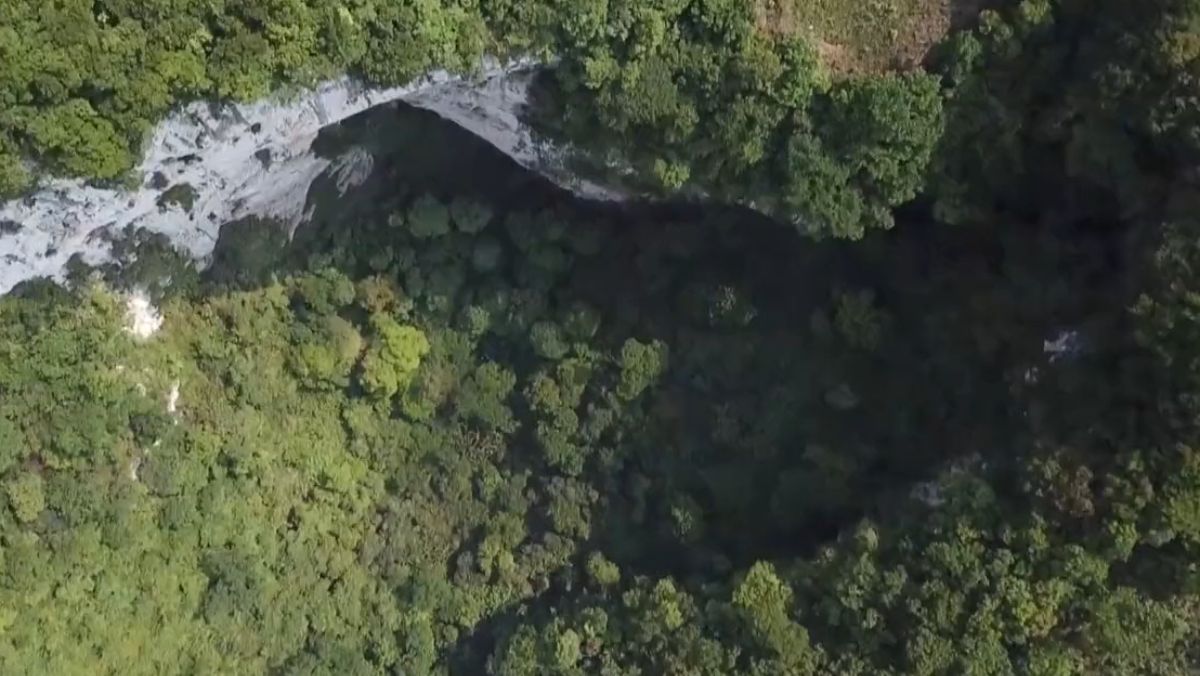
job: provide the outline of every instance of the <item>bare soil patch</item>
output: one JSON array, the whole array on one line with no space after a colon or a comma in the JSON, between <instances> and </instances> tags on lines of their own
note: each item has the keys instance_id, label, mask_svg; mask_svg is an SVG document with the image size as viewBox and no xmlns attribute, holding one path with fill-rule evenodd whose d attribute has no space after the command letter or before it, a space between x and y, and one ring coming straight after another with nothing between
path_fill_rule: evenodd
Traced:
<instances>
[{"instance_id":1,"label":"bare soil patch","mask_svg":"<svg viewBox=\"0 0 1200 676\"><path fill-rule=\"evenodd\" d=\"M996 0L755 0L755 16L759 30L770 35L803 35L812 39L825 63L834 74L847 75L912 70L921 66L932 47L942 40L949 31L971 25L981 9Z\"/></svg>"}]
</instances>

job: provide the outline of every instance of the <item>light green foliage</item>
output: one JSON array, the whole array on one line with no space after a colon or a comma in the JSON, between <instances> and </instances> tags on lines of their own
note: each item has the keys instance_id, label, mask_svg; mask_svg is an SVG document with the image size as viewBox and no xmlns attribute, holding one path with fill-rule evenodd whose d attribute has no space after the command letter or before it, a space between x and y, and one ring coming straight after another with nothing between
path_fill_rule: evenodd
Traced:
<instances>
[{"instance_id":1,"label":"light green foliage","mask_svg":"<svg viewBox=\"0 0 1200 676\"><path fill-rule=\"evenodd\" d=\"M373 331L368 349L362 360L362 382L367 391L379 398L389 398L408 385L415 375L423 357L429 352L430 346L424 334L417 328L400 324L386 315L374 315L371 321Z\"/></svg>"},{"instance_id":2,"label":"light green foliage","mask_svg":"<svg viewBox=\"0 0 1200 676\"><path fill-rule=\"evenodd\" d=\"M556 638L555 653L555 661L557 666L561 669L568 669L575 666L579 660L581 655L581 639L577 633L570 629L566 629Z\"/></svg>"},{"instance_id":3,"label":"light green foliage","mask_svg":"<svg viewBox=\"0 0 1200 676\"><path fill-rule=\"evenodd\" d=\"M0 387L21 387L27 396L3 401L0 434L5 449L1 529L6 545L0 560L0 660L39 673L178 673L186 665L236 672L282 669L320 673L385 673L397 669L442 669L459 635L532 594L569 563L575 544L543 527L534 539L526 513L536 502L539 520L577 538L586 536L596 492L583 483L536 487L506 459L513 450L498 431L515 431L518 419L507 400L518 378L505 363L475 362L473 340L452 330L420 331L383 313L368 315L344 303L396 304L386 293L358 295L335 273L302 274L252 291L173 301L164 310L170 325L152 342L136 343L121 331L121 301L98 288L52 301L9 298L0 303L8 337L23 336L0 356ZM346 383L366 334L363 381L384 387L429 374L428 397L448 383L454 415L434 405L426 423L398 419L392 407ZM165 394L176 379L182 384L177 414L164 412ZM581 652L566 634L561 660Z\"/></svg>"},{"instance_id":4,"label":"light green foliage","mask_svg":"<svg viewBox=\"0 0 1200 676\"><path fill-rule=\"evenodd\" d=\"M38 403L37 387L24 387L31 410L7 404L4 416L20 422L32 468L4 482L17 512L35 531L6 549L0 595L23 618L0 636L2 662L36 673L143 673L178 670L182 664L217 670L260 670L300 653L307 640L307 616L328 626L360 626L348 641L355 653L384 637L395 616L379 603L379 589L353 560L337 554L336 541L355 548L374 490L361 462L344 452L337 406L317 395L302 395L284 368L290 315L282 286L206 302L193 311L173 315L179 332L136 345L120 330L120 304L100 290L74 298L30 325L30 302L7 299L0 307L11 330L22 330L28 355L0 369L6 390L33 373L58 404ZM186 419L172 424L163 409L165 395L174 379L181 380ZM278 527L290 517L296 545L285 547ZM33 518L44 509L56 533L52 536ZM54 434L37 441L40 426ZM312 500L314 492L338 498Z\"/></svg>"},{"instance_id":5,"label":"light green foliage","mask_svg":"<svg viewBox=\"0 0 1200 676\"><path fill-rule=\"evenodd\" d=\"M53 167L63 173L108 179L115 177L132 165L132 155L112 124L97 113L86 100L73 99L65 103L42 112L29 124L27 132Z\"/></svg>"},{"instance_id":6,"label":"light green foliage","mask_svg":"<svg viewBox=\"0 0 1200 676\"><path fill-rule=\"evenodd\" d=\"M617 584L620 580L620 571L617 565L605 558L603 554L599 552L593 552L587 559L586 567L588 575L592 582L605 587L609 587Z\"/></svg>"},{"instance_id":7,"label":"light green foliage","mask_svg":"<svg viewBox=\"0 0 1200 676\"><path fill-rule=\"evenodd\" d=\"M543 358L551 360L559 360L566 356L569 348L564 339L561 331L557 325L548 321L538 321L530 328L530 341L536 354Z\"/></svg>"},{"instance_id":8,"label":"light green foliage","mask_svg":"<svg viewBox=\"0 0 1200 676\"><path fill-rule=\"evenodd\" d=\"M654 160L652 167L652 175L661 189L668 191L677 191L685 185L690 177L690 168L682 162L669 162L660 158Z\"/></svg>"},{"instance_id":9,"label":"light green foliage","mask_svg":"<svg viewBox=\"0 0 1200 676\"><path fill-rule=\"evenodd\" d=\"M554 369L554 376L561 390L563 401L572 407L578 407L594 372L595 365L589 361L587 357L572 357L559 362Z\"/></svg>"},{"instance_id":10,"label":"light green foliage","mask_svg":"<svg viewBox=\"0 0 1200 676\"><path fill-rule=\"evenodd\" d=\"M584 472L585 450L573 441L573 433L577 423L577 418L574 412L569 409L560 409L556 417L538 422L535 432L535 439L549 465L567 476L578 476Z\"/></svg>"},{"instance_id":11,"label":"light green foliage","mask_svg":"<svg viewBox=\"0 0 1200 676\"><path fill-rule=\"evenodd\" d=\"M758 562L748 572L743 580L734 588L731 606L737 610L750 629L753 640L770 653L770 670L799 674L814 673L817 665L817 655L811 650L806 630L791 620L792 591L776 574L770 565ZM760 663L755 663L755 669L761 671L767 668Z\"/></svg>"},{"instance_id":12,"label":"light green foliage","mask_svg":"<svg viewBox=\"0 0 1200 676\"><path fill-rule=\"evenodd\" d=\"M1087 612L1094 618L1088 636L1090 647L1097 653L1105 656L1101 667L1114 672L1131 673L1155 671L1169 665L1184 669L1179 647L1186 641L1190 630L1188 616L1180 612L1180 608L1150 599L1129 588L1120 588L1107 598L1096 600Z\"/></svg>"},{"instance_id":13,"label":"light green foliage","mask_svg":"<svg viewBox=\"0 0 1200 676\"><path fill-rule=\"evenodd\" d=\"M402 412L413 420L429 420L447 403L455 388L471 373L473 366L472 350L473 346L465 334L447 329L440 329L430 335L429 343L431 348L427 357L422 360L420 367L412 378L410 385L402 390L400 403Z\"/></svg>"},{"instance_id":14,"label":"light green foliage","mask_svg":"<svg viewBox=\"0 0 1200 676\"><path fill-rule=\"evenodd\" d=\"M328 316L318 321L316 327L303 338L298 350L294 353L293 366L299 378L311 387L318 388L331 386L344 388L349 385L351 370L358 361L363 345L362 337L351 323L337 316Z\"/></svg>"},{"instance_id":15,"label":"light green foliage","mask_svg":"<svg viewBox=\"0 0 1200 676\"><path fill-rule=\"evenodd\" d=\"M631 338L625 341L620 354L620 378L617 388L617 393L622 399L631 400L637 397L663 374L667 367L668 347L657 339L646 344Z\"/></svg>"},{"instance_id":16,"label":"light green foliage","mask_svg":"<svg viewBox=\"0 0 1200 676\"><path fill-rule=\"evenodd\" d=\"M23 442L19 428L11 421L6 418L0 418L0 475L2 475L24 458Z\"/></svg>"},{"instance_id":17,"label":"light green foliage","mask_svg":"<svg viewBox=\"0 0 1200 676\"><path fill-rule=\"evenodd\" d=\"M40 515L45 507L44 482L38 474L30 472L24 472L4 483L4 487L8 500L8 504L18 521L25 523L32 521Z\"/></svg>"},{"instance_id":18,"label":"light green foliage","mask_svg":"<svg viewBox=\"0 0 1200 676\"><path fill-rule=\"evenodd\" d=\"M31 178L28 172L23 165L14 145L6 139L4 135L0 133L0 196L14 195L19 193L26 188Z\"/></svg>"},{"instance_id":19,"label":"light green foliage","mask_svg":"<svg viewBox=\"0 0 1200 676\"><path fill-rule=\"evenodd\" d=\"M466 332L467 335L474 339L481 337L491 328L492 318L488 310L478 305L471 304L465 307L462 311L458 328Z\"/></svg>"},{"instance_id":20,"label":"light green foliage","mask_svg":"<svg viewBox=\"0 0 1200 676\"><path fill-rule=\"evenodd\" d=\"M525 391L525 397L531 409L536 412L552 416L565 405L559 385L553 378L544 373L539 373L534 378Z\"/></svg>"},{"instance_id":21,"label":"light green foliage","mask_svg":"<svg viewBox=\"0 0 1200 676\"><path fill-rule=\"evenodd\" d=\"M438 67L462 70L474 67L482 56L487 35L478 16L468 4L438 2L434 0L419 0L411 3L371 3L359 14L373 25L362 67L371 78L383 82L404 83Z\"/></svg>"},{"instance_id":22,"label":"light green foliage","mask_svg":"<svg viewBox=\"0 0 1200 676\"><path fill-rule=\"evenodd\" d=\"M523 625L499 649L492 662L497 674L558 673L558 648L563 642L573 644L572 634L584 639L581 672L638 673L643 670L662 673L682 670L703 676L748 672L737 664L737 651L726 648L699 629L704 618L691 596L666 579L655 581L639 577L628 591L614 599L590 598L566 615L548 623L539 631Z\"/></svg>"}]
</instances>

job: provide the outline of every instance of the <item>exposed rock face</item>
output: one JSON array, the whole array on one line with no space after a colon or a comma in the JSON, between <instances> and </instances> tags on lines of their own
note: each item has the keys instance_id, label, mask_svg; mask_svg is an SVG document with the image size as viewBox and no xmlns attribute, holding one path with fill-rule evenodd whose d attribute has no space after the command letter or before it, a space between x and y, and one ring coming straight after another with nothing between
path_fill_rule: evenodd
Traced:
<instances>
[{"instance_id":1,"label":"exposed rock face","mask_svg":"<svg viewBox=\"0 0 1200 676\"><path fill-rule=\"evenodd\" d=\"M138 290L130 294L126 299L126 331L138 339L145 340L151 337L162 327L163 317L144 291Z\"/></svg>"},{"instance_id":2,"label":"exposed rock face","mask_svg":"<svg viewBox=\"0 0 1200 676\"><path fill-rule=\"evenodd\" d=\"M51 180L29 197L0 204L0 222L17 224L0 237L0 293L9 291L19 281L40 276L60 278L69 259L78 253L86 263L99 264L109 258L111 235L130 225L161 233L202 263L211 252L222 224L250 216L272 217L294 228L304 218L308 188L324 172L331 171L342 192L369 176L374 160L367 150L352 147L340 158L320 158L311 148L321 129L373 107L398 100L431 110L480 136L522 164L585 196L605 198L617 197L600 186L568 177L554 149L537 146L519 117L537 64L522 61L506 65L486 63L479 77L464 79L440 71L406 87L373 90L344 77L288 98L219 107L194 102L169 117L155 129L137 173L143 182L134 189L100 189L76 180ZM190 186L189 200L163 199L164 188Z\"/></svg>"},{"instance_id":3,"label":"exposed rock face","mask_svg":"<svg viewBox=\"0 0 1200 676\"><path fill-rule=\"evenodd\" d=\"M566 149L536 142L521 115L528 99L529 88L537 72L537 67L525 67L479 81L455 80L438 87L420 90L404 98L407 103L433 112L487 141L523 166L539 173L561 186L583 197L600 200L621 200L628 196L624 190L574 175L565 165Z\"/></svg>"}]
</instances>

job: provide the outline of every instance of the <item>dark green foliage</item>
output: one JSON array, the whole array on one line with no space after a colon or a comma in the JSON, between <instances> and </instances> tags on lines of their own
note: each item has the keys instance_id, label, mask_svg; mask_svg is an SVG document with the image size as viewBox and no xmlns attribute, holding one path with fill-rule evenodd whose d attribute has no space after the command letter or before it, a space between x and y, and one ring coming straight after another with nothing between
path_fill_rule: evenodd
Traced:
<instances>
[{"instance_id":1,"label":"dark green foliage","mask_svg":"<svg viewBox=\"0 0 1200 676\"><path fill-rule=\"evenodd\" d=\"M426 195L417 199L408 211L406 220L409 230L413 236L423 239L434 238L448 234L450 230L450 212L448 208L434 197Z\"/></svg>"},{"instance_id":2,"label":"dark green foliage","mask_svg":"<svg viewBox=\"0 0 1200 676\"><path fill-rule=\"evenodd\" d=\"M953 87L947 106L947 126L932 174L932 194L939 217L950 222L983 222L1012 212L1022 217L1041 208L1083 210L1096 219L1162 208L1175 180L1162 172L1166 167L1191 165L1200 157L1194 101L1200 58L1194 46L1197 5L1190 0L1155 0L1138 8L1118 0L1024 0L1006 13L984 12L978 30L955 35L943 48L942 68Z\"/></svg>"},{"instance_id":3,"label":"dark green foliage","mask_svg":"<svg viewBox=\"0 0 1200 676\"><path fill-rule=\"evenodd\" d=\"M494 363L486 363L479 366L471 377L464 384L456 395L456 408L459 415L468 420L473 420L500 431L507 432L513 431L515 425L512 413L507 404L507 400L516 383L516 376L502 366Z\"/></svg>"},{"instance_id":4,"label":"dark green foliage","mask_svg":"<svg viewBox=\"0 0 1200 676\"><path fill-rule=\"evenodd\" d=\"M198 195L195 189L189 184L184 183L174 185L166 189L160 196L157 202L158 206L162 207L177 206L186 212L191 212L196 199Z\"/></svg>"},{"instance_id":5,"label":"dark green foliage","mask_svg":"<svg viewBox=\"0 0 1200 676\"><path fill-rule=\"evenodd\" d=\"M824 222L832 234L858 239L868 227L889 228L892 224L889 207L911 201L923 186L926 166L941 135L941 94L935 80L923 75L888 76L842 82L831 89L828 100L818 113L815 124L827 153L838 160L839 169L859 191L857 201L862 203L861 216L853 217L840 211L802 213L804 222L810 229ZM830 196L840 190L837 185L824 185L818 188ZM807 167L803 164L788 166L789 172L806 173ZM852 213L860 213L857 205ZM855 198L846 197L847 204Z\"/></svg>"},{"instance_id":6,"label":"dark green foliage","mask_svg":"<svg viewBox=\"0 0 1200 676\"><path fill-rule=\"evenodd\" d=\"M485 205L477 202L459 199L452 202L450 208L451 216L456 228L463 233L476 234L483 230L490 222L493 214L491 209Z\"/></svg>"},{"instance_id":7,"label":"dark green foliage","mask_svg":"<svg viewBox=\"0 0 1200 676\"><path fill-rule=\"evenodd\" d=\"M235 287L239 286L260 284L269 280L271 271L279 262L284 244L288 238L284 225L274 221L250 218L222 225L216 246L213 252L209 274L214 280Z\"/></svg>"},{"instance_id":8,"label":"dark green foliage","mask_svg":"<svg viewBox=\"0 0 1200 676\"><path fill-rule=\"evenodd\" d=\"M941 130L941 97L937 81L924 74L876 77L831 83L810 43L794 37L767 37L754 28L751 3L705 3L702 10L693 12L688 3L658 3L614 28L602 29L600 16L588 15L561 28L563 63L554 71L548 89L552 131L603 159L600 164L628 167L639 186L657 194L685 189L752 206L791 222L814 236L861 237L867 229L891 226L890 207L915 198Z\"/></svg>"}]
</instances>

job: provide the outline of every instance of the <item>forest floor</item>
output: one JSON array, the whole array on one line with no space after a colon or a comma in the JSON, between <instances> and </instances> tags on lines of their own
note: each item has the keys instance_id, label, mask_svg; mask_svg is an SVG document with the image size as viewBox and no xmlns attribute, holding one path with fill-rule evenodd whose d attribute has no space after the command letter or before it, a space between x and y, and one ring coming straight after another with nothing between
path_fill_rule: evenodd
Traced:
<instances>
[{"instance_id":1,"label":"forest floor","mask_svg":"<svg viewBox=\"0 0 1200 676\"><path fill-rule=\"evenodd\" d=\"M846 75L910 70L920 66L931 48L951 30L971 25L981 9L995 2L987 0L755 0L760 30L774 34L807 34L815 41L824 61L834 73Z\"/></svg>"}]
</instances>

